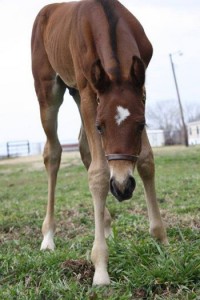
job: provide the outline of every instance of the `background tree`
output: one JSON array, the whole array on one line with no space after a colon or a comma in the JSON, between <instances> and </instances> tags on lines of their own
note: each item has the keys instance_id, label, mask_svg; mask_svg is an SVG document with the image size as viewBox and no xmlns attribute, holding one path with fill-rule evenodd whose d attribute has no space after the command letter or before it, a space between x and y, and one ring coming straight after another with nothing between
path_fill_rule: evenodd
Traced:
<instances>
[{"instance_id":1,"label":"background tree","mask_svg":"<svg viewBox=\"0 0 200 300\"><path fill-rule=\"evenodd\" d=\"M165 140L165 144L184 144L184 132L181 119L179 106L176 100L166 100L164 101L160 101L153 104L149 104L147 108L147 124L150 129L160 129L164 130ZM193 121L200 120L200 105L196 103L190 103L185 106L184 113L186 123Z\"/></svg>"}]
</instances>

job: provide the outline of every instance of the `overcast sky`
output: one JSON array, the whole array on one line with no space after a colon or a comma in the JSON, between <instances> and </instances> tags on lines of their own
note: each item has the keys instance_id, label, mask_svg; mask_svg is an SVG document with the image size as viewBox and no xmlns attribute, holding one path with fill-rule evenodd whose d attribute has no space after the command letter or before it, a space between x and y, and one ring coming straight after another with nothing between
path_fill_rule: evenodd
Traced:
<instances>
[{"instance_id":1,"label":"overcast sky","mask_svg":"<svg viewBox=\"0 0 200 300\"><path fill-rule=\"evenodd\" d=\"M157 101L172 100L176 101L176 93L169 58L169 53L174 53L181 50L183 55L174 54L173 58L175 65L181 97L183 104L195 102L200 103L200 77L199 73L200 63L200 0L122 0L121 2L137 17L142 24L154 48L154 55L149 67L147 74L147 78L148 106ZM28 139L31 141L44 141L45 137L40 122L38 104L33 86L33 82L31 70L30 43L32 25L37 14L42 7L47 4L60 1L36 0L0 0L0 143L13 140ZM80 125L80 121L76 107L66 91L65 100L61 108L59 116L59 135L61 141L75 140L78 135Z\"/></svg>"}]
</instances>

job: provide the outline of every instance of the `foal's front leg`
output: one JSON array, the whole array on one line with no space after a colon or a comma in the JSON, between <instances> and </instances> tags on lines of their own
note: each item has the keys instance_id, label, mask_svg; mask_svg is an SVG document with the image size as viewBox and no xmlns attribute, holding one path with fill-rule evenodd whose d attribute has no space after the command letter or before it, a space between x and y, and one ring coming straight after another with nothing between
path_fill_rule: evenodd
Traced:
<instances>
[{"instance_id":1,"label":"foal's front leg","mask_svg":"<svg viewBox=\"0 0 200 300\"><path fill-rule=\"evenodd\" d=\"M146 130L143 131L142 138L142 150L137 164L137 168L140 176L143 182L145 191L146 198L148 211L150 226L150 234L155 238L162 242L164 244L168 244L168 241L165 228L161 217L156 197L155 184L155 173L154 160L152 150L147 137Z\"/></svg>"},{"instance_id":2,"label":"foal's front leg","mask_svg":"<svg viewBox=\"0 0 200 300\"><path fill-rule=\"evenodd\" d=\"M87 138L85 130L83 125L82 124L79 136L79 147L81 158L87 170L89 169L91 162L91 156ZM112 232L111 227L111 223L112 221L111 216L109 211L106 206L105 208L104 217L104 229L105 237L108 238L111 234ZM79 111L81 110L80 105L81 102L80 97L78 90L74 90L73 93L73 97L78 107Z\"/></svg>"},{"instance_id":3,"label":"foal's front leg","mask_svg":"<svg viewBox=\"0 0 200 300\"><path fill-rule=\"evenodd\" d=\"M104 218L106 199L108 192L109 172L104 168L100 169L96 169L95 163L91 166L89 172L89 182L90 190L92 194L94 206L95 226L95 238L92 250L91 257L93 263L95 267L95 272L93 280L93 285L106 285L110 283L109 275L107 271L108 255L108 248L106 242L104 231Z\"/></svg>"},{"instance_id":4,"label":"foal's front leg","mask_svg":"<svg viewBox=\"0 0 200 300\"><path fill-rule=\"evenodd\" d=\"M91 154L91 163L88 171L89 187L92 195L94 207L95 225L95 237L91 255L91 259L94 264L95 268L95 272L93 280L93 285L106 285L110 283L110 280L107 269L108 257L108 248L106 242L104 231L104 215L107 214L105 218L108 218L108 212L105 213L105 209L106 199L108 193L109 187L109 171L105 156L102 150L101 141L95 127L96 109L95 96L89 89L81 94L81 111L88 140L90 150Z\"/></svg>"},{"instance_id":5,"label":"foal's front leg","mask_svg":"<svg viewBox=\"0 0 200 300\"><path fill-rule=\"evenodd\" d=\"M81 157L84 164L87 170L89 169L91 162L91 157L88 143L86 134L83 126L82 125L79 137L79 145ZM112 233L111 224L112 221L111 216L109 211L106 206L105 208L104 215L104 233L106 238L108 238L111 234Z\"/></svg>"}]
</instances>

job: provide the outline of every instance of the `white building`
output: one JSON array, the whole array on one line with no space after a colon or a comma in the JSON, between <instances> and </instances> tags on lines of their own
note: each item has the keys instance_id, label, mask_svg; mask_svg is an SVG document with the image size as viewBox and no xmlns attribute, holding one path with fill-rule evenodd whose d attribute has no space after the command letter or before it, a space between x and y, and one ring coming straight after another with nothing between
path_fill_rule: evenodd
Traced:
<instances>
[{"instance_id":1,"label":"white building","mask_svg":"<svg viewBox=\"0 0 200 300\"><path fill-rule=\"evenodd\" d=\"M189 145L193 145L200 144L200 120L198 121L188 123L188 139Z\"/></svg>"},{"instance_id":2,"label":"white building","mask_svg":"<svg viewBox=\"0 0 200 300\"><path fill-rule=\"evenodd\" d=\"M154 130L147 130L147 134L149 139L149 141L152 147L160 147L165 145L165 142L164 131L160 129L156 129Z\"/></svg>"}]
</instances>

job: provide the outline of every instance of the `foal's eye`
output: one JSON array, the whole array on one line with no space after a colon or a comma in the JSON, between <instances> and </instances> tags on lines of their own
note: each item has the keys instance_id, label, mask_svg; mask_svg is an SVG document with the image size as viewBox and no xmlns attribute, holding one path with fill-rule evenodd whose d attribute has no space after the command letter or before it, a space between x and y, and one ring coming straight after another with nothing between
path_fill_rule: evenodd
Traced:
<instances>
[{"instance_id":1,"label":"foal's eye","mask_svg":"<svg viewBox=\"0 0 200 300\"><path fill-rule=\"evenodd\" d=\"M103 134L103 126L102 126L98 124L96 124L96 128L99 134Z\"/></svg>"},{"instance_id":2,"label":"foal's eye","mask_svg":"<svg viewBox=\"0 0 200 300\"><path fill-rule=\"evenodd\" d=\"M143 131L145 127L145 123L141 123L138 125L138 129L141 133Z\"/></svg>"}]
</instances>

